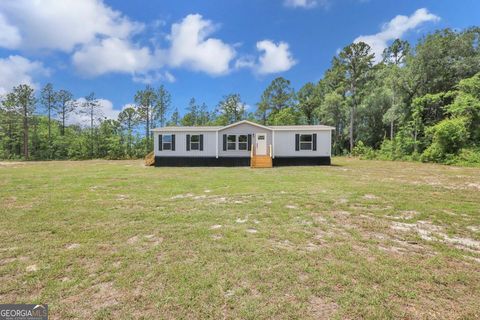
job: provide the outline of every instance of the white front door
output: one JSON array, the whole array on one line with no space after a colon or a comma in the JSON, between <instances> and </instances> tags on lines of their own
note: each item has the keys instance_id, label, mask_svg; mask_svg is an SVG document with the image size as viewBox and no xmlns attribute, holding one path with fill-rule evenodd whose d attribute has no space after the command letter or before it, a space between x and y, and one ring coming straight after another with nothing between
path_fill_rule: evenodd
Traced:
<instances>
[{"instance_id":1,"label":"white front door","mask_svg":"<svg viewBox=\"0 0 480 320\"><path fill-rule=\"evenodd\" d=\"M266 155L267 153L267 135L264 133L257 133L256 136L256 155Z\"/></svg>"}]
</instances>

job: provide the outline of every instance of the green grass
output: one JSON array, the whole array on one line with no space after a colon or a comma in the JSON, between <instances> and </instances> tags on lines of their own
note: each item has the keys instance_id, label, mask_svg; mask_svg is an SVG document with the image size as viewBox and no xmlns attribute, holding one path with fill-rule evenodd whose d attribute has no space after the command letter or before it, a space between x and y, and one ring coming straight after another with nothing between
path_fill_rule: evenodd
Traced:
<instances>
[{"instance_id":1,"label":"green grass","mask_svg":"<svg viewBox=\"0 0 480 320\"><path fill-rule=\"evenodd\" d=\"M262 169L234 168L145 168L140 161L115 161L0 163L0 303L49 303L52 319L155 319L192 318L291 319L301 318L324 319L424 319L472 319L480 317L480 169L413 163L370 161L336 158L333 166Z\"/></svg>"}]
</instances>

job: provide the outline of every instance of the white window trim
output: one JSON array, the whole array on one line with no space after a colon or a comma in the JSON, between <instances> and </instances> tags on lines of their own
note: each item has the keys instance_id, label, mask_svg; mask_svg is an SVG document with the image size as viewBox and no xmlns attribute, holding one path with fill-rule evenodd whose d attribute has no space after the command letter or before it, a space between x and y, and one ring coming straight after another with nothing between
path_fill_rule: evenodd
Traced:
<instances>
[{"instance_id":1,"label":"white window trim","mask_svg":"<svg viewBox=\"0 0 480 320\"><path fill-rule=\"evenodd\" d=\"M227 142L226 140L227 146L226 151L236 151L237 149L238 138L236 134L227 134ZM233 137L231 136L235 137L235 141L233 141L233 142L229 140L229 137ZM234 144L234 148L232 149L231 149L228 147L232 144Z\"/></svg>"},{"instance_id":2,"label":"white window trim","mask_svg":"<svg viewBox=\"0 0 480 320\"><path fill-rule=\"evenodd\" d=\"M227 134L227 147L226 151L248 151L248 138L248 134ZM247 139L246 141L242 142L239 141L240 136L245 136ZM235 136L235 142L230 142L228 138L231 136ZM235 145L235 149L229 149L229 144L233 144L234 143ZM240 149L240 144L245 144L246 146L246 148L244 149Z\"/></svg>"},{"instance_id":3,"label":"white window trim","mask_svg":"<svg viewBox=\"0 0 480 320\"><path fill-rule=\"evenodd\" d=\"M194 135L190 135L190 143L189 150L192 151L201 151L200 148L200 134L192 134ZM193 142L192 139L193 136L198 136L198 140L197 142ZM197 149L193 149L192 146L194 144L198 144L198 148Z\"/></svg>"},{"instance_id":4,"label":"white window trim","mask_svg":"<svg viewBox=\"0 0 480 320\"><path fill-rule=\"evenodd\" d=\"M163 134L162 137L162 151L172 151L172 138L173 134ZM165 137L168 136L170 137L170 141L169 142L165 142ZM169 148L165 148L166 143L168 146L169 144Z\"/></svg>"},{"instance_id":5,"label":"white window trim","mask_svg":"<svg viewBox=\"0 0 480 320\"><path fill-rule=\"evenodd\" d=\"M237 137L237 150L240 151L248 151L248 134L239 134ZM240 136L244 136L246 137L246 141L242 142L240 142ZM240 144L245 144L246 148L244 149L240 149Z\"/></svg>"},{"instance_id":6,"label":"white window trim","mask_svg":"<svg viewBox=\"0 0 480 320\"><path fill-rule=\"evenodd\" d=\"M299 139L299 151L313 151L313 134L300 134ZM307 142L302 142L302 136L309 136L311 137L311 141ZM302 143L305 144L310 144L310 148L308 149L302 149Z\"/></svg>"}]
</instances>

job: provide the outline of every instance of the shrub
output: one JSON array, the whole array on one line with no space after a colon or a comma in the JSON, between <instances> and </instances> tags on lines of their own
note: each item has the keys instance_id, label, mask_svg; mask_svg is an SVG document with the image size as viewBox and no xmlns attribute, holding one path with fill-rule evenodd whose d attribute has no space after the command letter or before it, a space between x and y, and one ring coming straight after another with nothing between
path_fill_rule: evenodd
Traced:
<instances>
[{"instance_id":1,"label":"shrub","mask_svg":"<svg viewBox=\"0 0 480 320\"><path fill-rule=\"evenodd\" d=\"M414 152L416 143L413 136L413 128L410 126L405 126L398 131L394 139L394 143L392 153L393 159L410 160L411 156Z\"/></svg>"},{"instance_id":2,"label":"shrub","mask_svg":"<svg viewBox=\"0 0 480 320\"><path fill-rule=\"evenodd\" d=\"M394 160L394 144L391 140L387 139L385 139L382 143L380 148L377 152L375 157L381 160Z\"/></svg>"},{"instance_id":3,"label":"shrub","mask_svg":"<svg viewBox=\"0 0 480 320\"><path fill-rule=\"evenodd\" d=\"M465 149L467 148L460 150L459 154L455 157L454 162L451 163L454 164L470 166L474 165L476 166L480 166L480 148L474 149Z\"/></svg>"},{"instance_id":4,"label":"shrub","mask_svg":"<svg viewBox=\"0 0 480 320\"><path fill-rule=\"evenodd\" d=\"M376 157L375 152L371 147L365 146L365 145L362 141L358 141L354 147L352 151L352 156L359 157L363 159L373 159Z\"/></svg>"},{"instance_id":5,"label":"shrub","mask_svg":"<svg viewBox=\"0 0 480 320\"><path fill-rule=\"evenodd\" d=\"M427 135L430 135L433 143L425 150L421 157L422 161L445 162L453 158L465 145L468 140L469 134L467 127L468 127L468 120L463 117L458 117L454 118L446 119L429 128L426 131Z\"/></svg>"}]
</instances>

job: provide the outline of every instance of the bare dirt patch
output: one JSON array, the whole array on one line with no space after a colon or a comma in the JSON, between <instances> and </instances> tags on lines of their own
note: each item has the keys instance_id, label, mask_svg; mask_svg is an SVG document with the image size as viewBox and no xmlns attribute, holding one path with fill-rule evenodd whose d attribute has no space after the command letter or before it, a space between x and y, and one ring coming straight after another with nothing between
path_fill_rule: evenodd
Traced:
<instances>
[{"instance_id":1,"label":"bare dirt patch","mask_svg":"<svg viewBox=\"0 0 480 320\"><path fill-rule=\"evenodd\" d=\"M81 245L77 243L71 243L73 244L68 244L66 247L67 250L73 250L79 248L80 248Z\"/></svg>"},{"instance_id":2,"label":"bare dirt patch","mask_svg":"<svg viewBox=\"0 0 480 320\"><path fill-rule=\"evenodd\" d=\"M127 244L134 244L138 242L139 241L139 237L138 236L134 236L132 237L127 240Z\"/></svg>"},{"instance_id":3,"label":"bare dirt patch","mask_svg":"<svg viewBox=\"0 0 480 320\"><path fill-rule=\"evenodd\" d=\"M0 168L3 167L17 167L25 165L25 163L21 162L16 162L4 161L0 161Z\"/></svg>"},{"instance_id":4,"label":"bare dirt patch","mask_svg":"<svg viewBox=\"0 0 480 320\"><path fill-rule=\"evenodd\" d=\"M92 312L96 312L100 310L118 305L121 301L122 295L120 291L116 289L112 282L101 282L91 287L90 289L82 290L80 294L71 296L63 300L64 306L67 306L72 309L77 317L85 319L91 318ZM89 303L89 301L93 301L93 303Z\"/></svg>"},{"instance_id":5,"label":"bare dirt patch","mask_svg":"<svg viewBox=\"0 0 480 320\"><path fill-rule=\"evenodd\" d=\"M421 214L418 211L414 210L407 210L405 211L401 211L396 214L392 217L393 219L402 220L410 220L416 217Z\"/></svg>"},{"instance_id":6,"label":"bare dirt patch","mask_svg":"<svg viewBox=\"0 0 480 320\"><path fill-rule=\"evenodd\" d=\"M237 218L236 221L236 223L242 224L247 222L248 220L248 218L243 219L239 218Z\"/></svg>"},{"instance_id":7,"label":"bare dirt patch","mask_svg":"<svg viewBox=\"0 0 480 320\"><path fill-rule=\"evenodd\" d=\"M3 259L0 259L0 266L3 265L5 265L13 262L17 260L16 258L7 258Z\"/></svg>"},{"instance_id":8,"label":"bare dirt patch","mask_svg":"<svg viewBox=\"0 0 480 320\"><path fill-rule=\"evenodd\" d=\"M466 228L471 231L474 232L480 232L480 226L467 226Z\"/></svg>"},{"instance_id":9,"label":"bare dirt patch","mask_svg":"<svg viewBox=\"0 0 480 320\"><path fill-rule=\"evenodd\" d=\"M449 236L444 232L442 227L434 225L427 221L419 221L415 223L408 223L394 222L391 226L392 229L403 232L416 232L420 237L422 239L426 241L437 241L445 243L451 244L460 249L472 250L476 251L480 251L480 241L475 240L473 239L454 236Z\"/></svg>"},{"instance_id":10,"label":"bare dirt patch","mask_svg":"<svg viewBox=\"0 0 480 320\"><path fill-rule=\"evenodd\" d=\"M181 199L190 198L194 196L193 194L189 193L185 194L179 194L171 197L170 199L174 200L177 199Z\"/></svg>"},{"instance_id":11,"label":"bare dirt patch","mask_svg":"<svg viewBox=\"0 0 480 320\"><path fill-rule=\"evenodd\" d=\"M309 311L313 318L319 320L326 320L333 319L339 308L337 304L324 298L320 297L312 297L309 302L310 306Z\"/></svg>"},{"instance_id":12,"label":"bare dirt patch","mask_svg":"<svg viewBox=\"0 0 480 320\"><path fill-rule=\"evenodd\" d=\"M35 272L39 270L38 266L35 264L31 265L30 265L26 267L26 271L29 272Z\"/></svg>"},{"instance_id":13,"label":"bare dirt patch","mask_svg":"<svg viewBox=\"0 0 480 320\"><path fill-rule=\"evenodd\" d=\"M128 195L120 194L118 195L117 196L117 200L121 201L126 200L129 198Z\"/></svg>"},{"instance_id":14,"label":"bare dirt patch","mask_svg":"<svg viewBox=\"0 0 480 320\"><path fill-rule=\"evenodd\" d=\"M158 237L152 234L148 235L145 235L144 238L149 244L154 246L158 245L162 243L164 239L162 237Z\"/></svg>"}]
</instances>

